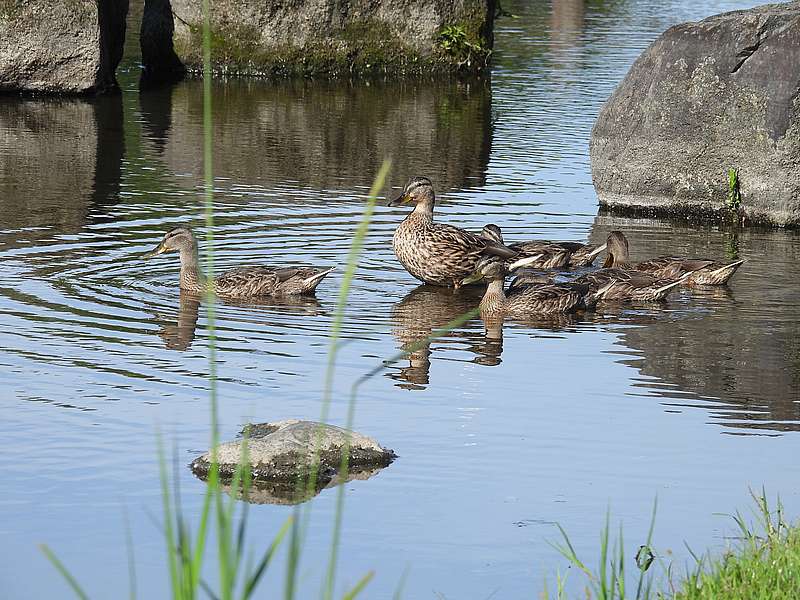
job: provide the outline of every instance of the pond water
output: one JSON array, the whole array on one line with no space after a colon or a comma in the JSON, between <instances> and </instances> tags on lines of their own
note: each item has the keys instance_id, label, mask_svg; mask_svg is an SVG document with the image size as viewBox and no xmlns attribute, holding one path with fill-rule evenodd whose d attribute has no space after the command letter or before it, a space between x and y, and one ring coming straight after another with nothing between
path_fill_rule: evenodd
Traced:
<instances>
[{"instance_id":1,"label":"pond water","mask_svg":"<svg viewBox=\"0 0 800 600\"><path fill-rule=\"evenodd\" d=\"M748 259L727 289L678 293L664 306L628 307L552 323L509 323L489 330L476 318L375 376L360 387L354 427L397 451L399 460L370 480L348 483L339 590L375 570L364 598L390 598L403 576L405 598L535 598L565 564L548 542L558 540L556 521L568 531L578 552L594 565L605 511L623 523L631 552L644 540L654 497L659 499L655 547L682 568L688 558L684 542L696 550L723 547L733 524L718 514L749 506L748 486L781 494L790 515L800 515L800 324L795 284L800 276L800 239L795 231L762 230L728 231L716 227L599 215L589 175L588 138L597 112L640 51L670 24L755 4L747 1L584 2L502 2L517 17L498 20L491 80L464 82L307 82L216 81L213 89L216 268L245 264L342 265L373 178L384 156L395 159L386 195L414 174L431 176L439 194L438 218L476 231L488 222L500 223L508 240L530 237L598 241L615 227L629 234L634 260L667 252ZM178 263L170 254L144 263L140 258L173 223L189 223L203 236L201 83L190 80L170 89L138 93L136 60L128 59L121 73L123 95L99 101L0 98L0 429L5 492L0 497L0 597L11 598L68 597L67 587L36 546L49 543L94 598L121 597L128 589L125 521L131 525L140 598L166 597L168 581L160 519L156 431L172 450L189 519L199 514L204 486L183 466L208 446L208 331L204 307L177 292ZM323 282L314 301L217 305L220 412L222 438L233 438L243 422L319 417L330 328L342 268ZM476 296L421 287L398 265L389 242L405 211L381 206L377 210L348 305L330 420L344 423L350 386L358 377L477 303ZM316 597L326 564L336 494L326 489L314 501L301 571L301 598ZM261 504L251 510L251 542L270 540L292 508ZM261 591L281 590L285 558L281 555Z\"/></svg>"}]
</instances>

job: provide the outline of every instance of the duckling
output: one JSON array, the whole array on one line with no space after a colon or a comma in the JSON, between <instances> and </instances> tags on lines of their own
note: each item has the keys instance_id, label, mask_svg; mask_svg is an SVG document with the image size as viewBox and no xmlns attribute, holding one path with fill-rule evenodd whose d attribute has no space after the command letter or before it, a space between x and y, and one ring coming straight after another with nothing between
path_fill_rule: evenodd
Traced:
<instances>
[{"instance_id":1,"label":"duckling","mask_svg":"<svg viewBox=\"0 0 800 600\"><path fill-rule=\"evenodd\" d=\"M532 240L530 241L508 244L509 249L515 250L518 254L514 261L507 261L511 271L524 266L539 269L559 269L591 266L597 256L606 248L606 244L600 245L584 244L577 242L572 242L541 240ZM489 224L482 229L481 237L500 243L504 243L500 228L494 224Z\"/></svg>"},{"instance_id":2,"label":"duckling","mask_svg":"<svg viewBox=\"0 0 800 600\"><path fill-rule=\"evenodd\" d=\"M181 268L180 273L180 288L189 292L204 293L210 286L217 295L229 298L241 298L306 294L312 294L320 282L336 267L324 269L300 267L290 268L274 268L263 266L241 267L227 271L214 278L209 284L198 268L198 246L196 237L188 226L178 226L169 230L156 248L143 257L148 258L167 252L176 251L180 253Z\"/></svg>"},{"instance_id":3,"label":"duckling","mask_svg":"<svg viewBox=\"0 0 800 600\"><path fill-rule=\"evenodd\" d=\"M535 283L510 289L507 295L504 289L504 279L508 269L503 262L495 257L483 257L477 263L475 272L464 280L465 284L485 278L489 282L486 291L480 303L480 312L483 317L504 316L523 318L533 315L560 313L569 313L594 306L597 294L592 292L589 283ZM600 292L606 291L601 287Z\"/></svg>"},{"instance_id":4,"label":"duckling","mask_svg":"<svg viewBox=\"0 0 800 600\"><path fill-rule=\"evenodd\" d=\"M629 247L627 237L621 231L612 231L607 237L607 246L608 254L604 267L631 269L647 273L662 279L674 279L691 272L690 276L682 279L682 283L686 285L725 285L745 260L740 260L727 264L712 260L671 256L663 256L632 264L629 261Z\"/></svg>"},{"instance_id":5,"label":"duckling","mask_svg":"<svg viewBox=\"0 0 800 600\"><path fill-rule=\"evenodd\" d=\"M459 288L466 277L475 270L475 266L482 255L492 255L504 258L516 257L516 252L501 244L484 238L452 225L434 222L433 215L435 196L432 182L426 177L411 177L400 196L390 202L388 206L398 206L409 201L415 205L413 210L398 227L394 233L392 243L395 254L406 270L415 278L429 284Z\"/></svg>"}]
</instances>

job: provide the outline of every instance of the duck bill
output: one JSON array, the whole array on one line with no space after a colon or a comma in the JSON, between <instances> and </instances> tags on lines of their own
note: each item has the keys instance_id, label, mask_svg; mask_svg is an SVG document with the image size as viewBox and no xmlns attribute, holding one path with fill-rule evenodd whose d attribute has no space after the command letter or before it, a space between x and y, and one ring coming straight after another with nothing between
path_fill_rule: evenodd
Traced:
<instances>
[{"instance_id":1,"label":"duck bill","mask_svg":"<svg viewBox=\"0 0 800 600\"><path fill-rule=\"evenodd\" d=\"M612 252L608 252L605 261L602 266L604 268L610 268L614 266L614 260L615 262L614 256Z\"/></svg>"},{"instance_id":2,"label":"duck bill","mask_svg":"<svg viewBox=\"0 0 800 600\"><path fill-rule=\"evenodd\" d=\"M161 254L167 251L167 250L163 243L160 243L156 248L142 256L143 259L148 259Z\"/></svg>"},{"instance_id":3,"label":"duck bill","mask_svg":"<svg viewBox=\"0 0 800 600\"><path fill-rule=\"evenodd\" d=\"M467 285L481 281L483 278L482 273L476 272L468 276L462 280L462 285Z\"/></svg>"},{"instance_id":4,"label":"duck bill","mask_svg":"<svg viewBox=\"0 0 800 600\"><path fill-rule=\"evenodd\" d=\"M395 206L399 206L407 202L408 198L406 194L404 193L392 200L387 205L391 207Z\"/></svg>"}]
</instances>

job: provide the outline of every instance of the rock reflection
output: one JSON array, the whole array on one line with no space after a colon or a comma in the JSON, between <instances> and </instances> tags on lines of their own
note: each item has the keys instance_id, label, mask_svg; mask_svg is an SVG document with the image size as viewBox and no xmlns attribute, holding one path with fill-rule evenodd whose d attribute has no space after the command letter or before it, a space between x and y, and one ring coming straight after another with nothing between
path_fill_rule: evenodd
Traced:
<instances>
[{"instance_id":1,"label":"rock reflection","mask_svg":"<svg viewBox=\"0 0 800 600\"><path fill-rule=\"evenodd\" d=\"M366 480L379 473L384 468L373 468L348 473L347 478L343 480L338 476L317 486L315 490L310 490L303 486L299 487L295 484L289 484L281 482L255 482L245 495L239 491L236 498L254 504L296 505L307 501L319 494L322 490L336 487L357 480L361 481ZM229 494L234 491L231 485L222 484L221 487L223 491Z\"/></svg>"},{"instance_id":2,"label":"rock reflection","mask_svg":"<svg viewBox=\"0 0 800 600\"><path fill-rule=\"evenodd\" d=\"M190 348L195 338L196 330L202 299L199 295L181 289L177 316L170 317L156 316L159 323L158 334L167 349L184 351ZM320 315L324 311L317 299L312 296L289 296L284 298L272 298L241 300L218 300L225 306L231 306L268 309L273 308L279 309L282 314L315 315Z\"/></svg>"},{"instance_id":3,"label":"rock reflection","mask_svg":"<svg viewBox=\"0 0 800 600\"><path fill-rule=\"evenodd\" d=\"M402 187L409 173L424 172L435 180L440 191L484 185L491 144L491 94L489 80L453 81L332 82L235 80L215 83L214 117L215 175L222 180L232 178L240 185L258 185L270 187L287 182L320 190L368 188L384 157L394 156L392 179L386 186ZM175 88L173 99L173 132L165 146L165 158L172 172L200 174L195 149L202 146L202 82L189 80ZM227 152L226 148L252 148L252 152ZM275 152L257 151L266 148L280 148Z\"/></svg>"},{"instance_id":4,"label":"rock reflection","mask_svg":"<svg viewBox=\"0 0 800 600\"><path fill-rule=\"evenodd\" d=\"M621 330L621 339L625 345L642 353L643 358L627 361L649 379L636 384L649 394L668 399L669 406L702 406L711 411L714 420L734 429L783 431L800 429L800 311L793 290L800 275L800 250L797 243L797 233L788 231L764 233L754 230L740 231L733 240L731 232L715 229L697 229L656 221L600 215L596 220L591 236L593 240L604 239L609 230L620 229L628 236L633 260L668 254L730 258L731 248L747 261L726 287L700 288L684 291L670 300L667 309L681 308L682 318L671 318L668 313L644 327ZM693 398L687 402L675 399L688 392Z\"/></svg>"},{"instance_id":5,"label":"rock reflection","mask_svg":"<svg viewBox=\"0 0 800 600\"><path fill-rule=\"evenodd\" d=\"M175 86L169 85L140 91L139 96L139 104L143 133L153 144L157 154L163 155L172 126L172 100Z\"/></svg>"},{"instance_id":6,"label":"rock reflection","mask_svg":"<svg viewBox=\"0 0 800 600\"><path fill-rule=\"evenodd\" d=\"M94 208L116 204L119 199L122 162L125 154L123 106L121 96L117 95L89 100L49 98L36 99L7 97L0 98L0 128L5 134L0 143L0 221L5 229L45 227L65 233L77 232L86 224ZM28 237L50 235L52 231L28 232Z\"/></svg>"}]
</instances>

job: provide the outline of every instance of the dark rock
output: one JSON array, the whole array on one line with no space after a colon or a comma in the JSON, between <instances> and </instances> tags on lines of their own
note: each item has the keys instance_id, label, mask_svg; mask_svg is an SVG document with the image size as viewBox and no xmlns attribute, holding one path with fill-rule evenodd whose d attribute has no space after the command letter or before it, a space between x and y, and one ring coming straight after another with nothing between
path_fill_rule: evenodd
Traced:
<instances>
[{"instance_id":1,"label":"dark rock","mask_svg":"<svg viewBox=\"0 0 800 600\"><path fill-rule=\"evenodd\" d=\"M239 0L218 0L212 3L212 59L214 72L256 75L303 75L369 73L425 72L441 70L460 70L479 71L487 66L492 47L495 0L309 0L302 2ZM192 70L200 70L202 63L202 24L201 3L197 0L171 0L175 17L175 48L181 60Z\"/></svg>"},{"instance_id":2,"label":"dark rock","mask_svg":"<svg viewBox=\"0 0 800 600\"><path fill-rule=\"evenodd\" d=\"M174 19L169 0L145 0L140 29L140 44L143 69L141 79L141 87L151 87L176 82L182 79L186 73L186 69L176 54L173 47Z\"/></svg>"},{"instance_id":3,"label":"dark rock","mask_svg":"<svg viewBox=\"0 0 800 600\"><path fill-rule=\"evenodd\" d=\"M384 448L371 438L335 426L307 421L287 420L278 422L248 425L242 433L248 435L246 459L251 471L254 493L247 496L257 502L293 503L305 500L327 487L357 478L364 479L391 463L396 457L393 451ZM221 482L230 483L244 459L243 440L218 444L217 457ZM192 461L190 468L199 478L206 479L211 466L211 454L208 452ZM344 448L348 450L348 470L346 479L339 474ZM316 465L316 478L310 490L308 480Z\"/></svg>"},{"instance_id":4,"label":"dark rock","mask_svg":"<svg viewBox=\"0 0 800 600\"><path fill-rule=\"evenodd\" d=\"M0 91L16 91L72 94L87 93L105 93L119 89L114 72L121 58L124 43L128 0L107 0L100 2L77 0L58 2L39 0L28 1L0 0Z\"/></svg>"},{"instance_id":5,"label":"dark rock","mask_svg":"<svg viewBox=\"0 0 800 600\"><path fill-rule=\"evenodd\" d=\"M715 216L729 214L733 208L726 205L728 188L727 169L738 168L741 196L737 218L779 225L800 225L800 2L796 1L716 15L696 23L686 23L670 28L641 55L600 112L592 134L590 146L593 181L601 204L615 209L644 210L664 215L696 214Z\"/></svg>"}]
</instances>

